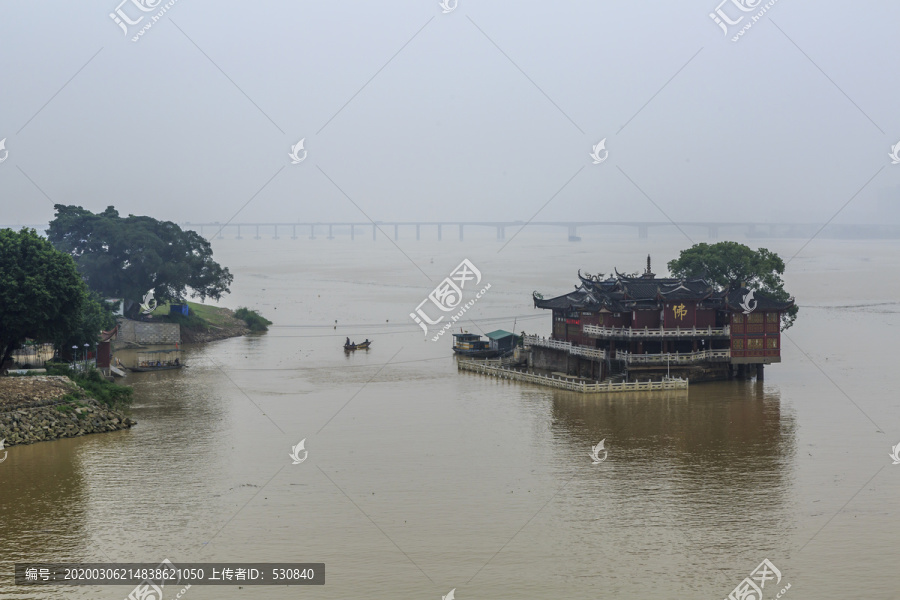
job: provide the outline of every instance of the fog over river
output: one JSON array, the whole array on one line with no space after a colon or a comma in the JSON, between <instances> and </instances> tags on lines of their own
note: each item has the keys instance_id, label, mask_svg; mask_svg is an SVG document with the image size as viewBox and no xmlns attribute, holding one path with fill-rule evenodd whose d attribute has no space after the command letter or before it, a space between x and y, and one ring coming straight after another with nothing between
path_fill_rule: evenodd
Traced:
<instances>
[{"instance_id":1,"label":"fog over river","mask_svg":"<svg viewBox=\"0 0 900 600\"><path fill-rule=\"evenodd\" d=\"M787 264L786 286L801 307L797 322L783 337L782 363L766 367L765 380L693 384L686 394L589 396L457 371L447 335L432 343L408 315L465 257L477 266L490 289L468 312L462 326L473 333L498 329L549 335L551 315L532 307L531 292L560 295L577 283L577 272L642 271L649 252L657 274L690 243L683 235L583 234L583 242L567 243L563 235L526 230L504 246L490 235L467 231L467 241L400 240L402 251L385 238L214 240L215 258L236 276L222 306L253 306L274 322L270 332L185 348L187 370L127 375L135 390L132 430L9 448L0 470L0 551L5 572L16 562L325 562L327 585L304 587L193 586L187 598L439 598L454 589L458 599L724 598L766 558L781 571L781 585L765 589L767 599L789 582L788 598L898 598L897 541L900 537L900 465L891 465L890 448L900 442L900 370L897 366L900 248L897 242L814 240ZM4 572L0 598L123 599L133 586L16 588ZM792 258L807 239L739 240ZM343 353L344 338L375 340L369 352ZM605 437L609 459L592 466L589 448ZM308 459L295 466L288 454L304 438Z\"/></svg>"}]
</instances>

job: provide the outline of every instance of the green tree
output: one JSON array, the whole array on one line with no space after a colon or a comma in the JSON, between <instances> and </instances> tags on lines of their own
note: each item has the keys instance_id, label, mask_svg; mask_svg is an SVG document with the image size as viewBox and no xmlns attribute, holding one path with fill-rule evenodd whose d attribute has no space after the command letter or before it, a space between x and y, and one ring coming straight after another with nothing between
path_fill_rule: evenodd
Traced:
<instances>
[{"instance_id":1,"label":"green tree","mask_svg":"<svg viewBox=\"0 0 900 600\"><path fill-rule=\"evenodd\" d=\"M4 228L0 233L0 365L9 359L12 353L26 338L57 342L73 338L86 326L85 315L88 291L71 257L56 250L49 241L41 237L32 229L24 229L18 232ZM79 338L82 343L97 340L96 331L91 338Z\"/></svg>"},{"instance_id":2,"label":"green tree","mask_svg":"<svg viewBox=\"0 0 900 600\"><path fill-rule=\"evenodd\" d=\"M120 297L126 300L126 311L132 314L138 311L138 303L150 289L159 303L185 300L188 289L194 297L218 299L228 292L234 276L212 259L212 250L208 241L195 232L182 230L176 223L132 215L122 218L112 205L97 215L79 206L55 205L56 215L48 231L49 238L56 248L73 256L89 287L106 297Z\"/></svg>"},{"instance_id":3,"label":"green tree","mask_svg":"<svg viewBox=\"0 0 900 600\"><path fill-rule=\"evenodd\" d=\"M74 344L81 349L84 343L90 343L92 350L101 331L113 329L116 322L111 306L85 284L83 287L81 309L78 315L77 320L72 331L64 334L52 340L58 348L71 348Z\"/></svg>"},{"instance_id":4,"label":"green tree","mask_svg":"<svg viewBox=\"0 0 900 600\"><path fill-rule=\"evenodd\" d=\"M730 240L713 244L700 243L680 252L679 258L671 261L667 265L672 276L682 278L703 278L728 290L744 287L762 292L777 301L784 302L790 300L790 294L785 290L782 276L785 270L785 263L778 255L764 248L754 250L745 245ZM782 330L789 328L795 322L799 309L795 304L782 314Z\"/></svg>"}]
</instances>

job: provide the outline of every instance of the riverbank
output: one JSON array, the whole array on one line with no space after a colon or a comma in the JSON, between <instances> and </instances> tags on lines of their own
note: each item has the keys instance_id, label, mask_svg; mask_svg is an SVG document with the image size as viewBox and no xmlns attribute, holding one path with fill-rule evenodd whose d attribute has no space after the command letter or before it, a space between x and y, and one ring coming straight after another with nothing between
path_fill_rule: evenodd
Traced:
<instances>
[{"instance_id":1,"label":"riverbank","mask_svg":"<svg viewBox=\"0 0 900 600\"><path fill-rule=\"evenodd\" d=\"M161 321L180 324L181 329L181 343L203 343L242 336L252 332L247 322L242 319L231 309L196 303L188 302L190 314L186 316L179 314L170 314L168 305L160 305L152 314L155 321L158 317Z\"/></svg>"},{"instance_id":2,"label":"riverbank","mask_svg":"<svg viewBox=\"0 0 900 600\"><path fill-rule=\"evenodd\" d=\"M0 440L4 440L7 447L82 435L127 429L136 424L120 409L111 407L88 396L86 392L65 376L26 376L0 378Z\"/></svg>"}]
</instances>

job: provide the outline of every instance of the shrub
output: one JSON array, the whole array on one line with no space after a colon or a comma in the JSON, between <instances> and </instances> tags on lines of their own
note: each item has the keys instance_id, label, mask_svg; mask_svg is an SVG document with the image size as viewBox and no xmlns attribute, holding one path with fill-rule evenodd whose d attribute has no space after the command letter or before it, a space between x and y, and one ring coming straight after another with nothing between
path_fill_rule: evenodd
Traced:
<instances>
[{"instance_id":1,"label":"shrub","mask_svg":"<svg viewBox=\"0 0 900 600\"><path fill-rule=\"evenodd\" d=\"M235 312L235 317L243 320L251 331L267 331L272 322L261 316L258 311L244 307L239 307Z\"/></svg>"},{"instance_id":2,"label":"shrub","mask_svg":"<svg viewBox=\"0 0 900 600\"><path fill-rule=\"evenodd\" d=\"M68 377L80 388L85 391L86 395L110 407L124 406L132 401L133 388L110 382L103 378L99 371L91 368L87 373L73 371L66 363L46 363L47 375L60 375Z\"/></svg>"}]
</instances>

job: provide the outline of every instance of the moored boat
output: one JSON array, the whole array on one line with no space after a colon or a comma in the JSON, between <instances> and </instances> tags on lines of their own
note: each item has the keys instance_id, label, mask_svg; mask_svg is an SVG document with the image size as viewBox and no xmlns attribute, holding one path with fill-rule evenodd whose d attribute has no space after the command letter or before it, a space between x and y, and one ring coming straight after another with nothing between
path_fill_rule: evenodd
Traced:
<instances>
[{"instance_id":1,"label":"moored boat","mask_svg":"<svg viewBox=\"0 0 900 600\"><path fill-rule=\"evenodd\" d=\"M489 341L482 340L480 335L467 333L453 334L454 340L453 350L455 354L476 358L491 358L499 356L500 352L496 349L492 349Z\"/></svg>"}]
</instances>

